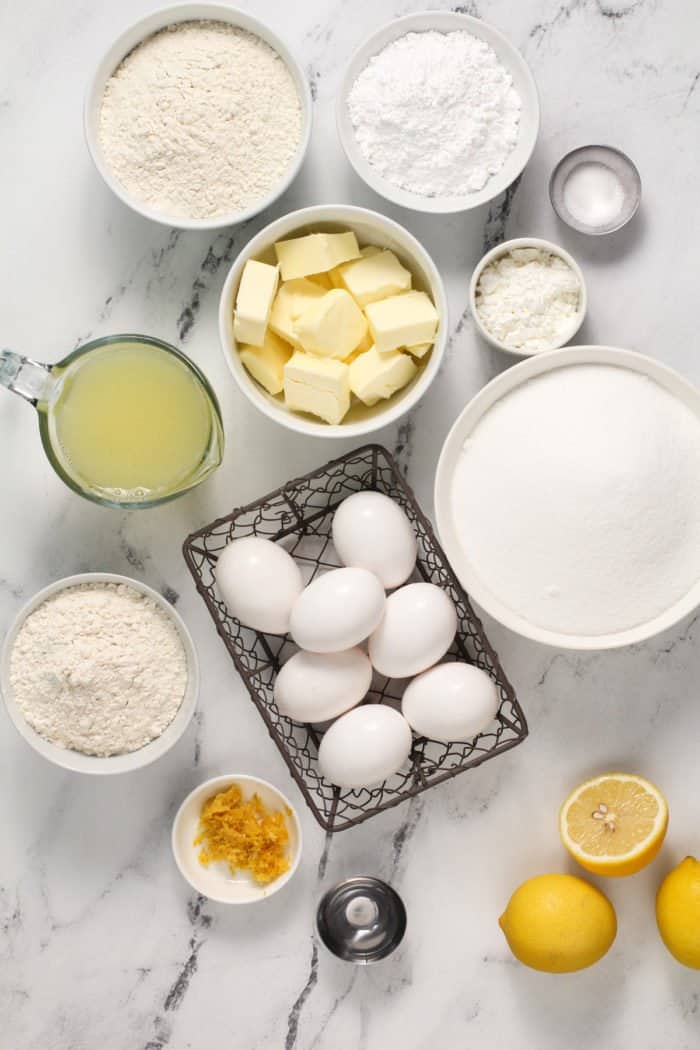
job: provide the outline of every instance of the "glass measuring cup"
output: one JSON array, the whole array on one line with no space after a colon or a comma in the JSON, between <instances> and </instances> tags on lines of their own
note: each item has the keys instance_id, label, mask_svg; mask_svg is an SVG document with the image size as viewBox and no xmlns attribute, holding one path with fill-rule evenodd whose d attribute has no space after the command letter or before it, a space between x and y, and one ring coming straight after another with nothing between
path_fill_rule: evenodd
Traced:
<instances>
[{"instance_id":1,"label":"glass measuring cup","mask_svg":"<svg viewBox=\"0 0 700 1050\"><path fill-rule=\"evenodd\" d=\"M96 339L78 348L54 365L41 364L8 350L0 351L0 384L23 397L37 409L41 440L49 462L62 480L78 494L102 505L125 509L154 506L174 498L199 484L221 464L224 446L223 428L218 400L205 376L187 356L158 338L127 334Z\"/></svg>"}]
</instances>

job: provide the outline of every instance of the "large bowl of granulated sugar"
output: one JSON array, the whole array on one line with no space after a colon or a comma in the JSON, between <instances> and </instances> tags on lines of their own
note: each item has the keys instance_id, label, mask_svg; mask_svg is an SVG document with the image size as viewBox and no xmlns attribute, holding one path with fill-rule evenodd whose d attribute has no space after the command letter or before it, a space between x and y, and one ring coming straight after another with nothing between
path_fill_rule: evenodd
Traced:
<instances>
[{"instance_id":1,"label":"large bowl of granulated sugar","mask_svg":"<svg viewBox=\"0 0 700 1050\"><path fill-rule=\"evenodd\" d=\"M456 574L475 601L498 621L523 636L561 648L595 650L639 643L676 624L700 603L700 391L672 370L641 354L605 347L577 347L540 354L506 371L486 386L464 409L445 441L436 473L435 501L439 537Z\"/></svg>"},{"instance_id":2,"label":"large bowl of granulated sugar","mask_svg":"<svg viewBox=\"0 0 700 1050\"><path fill-rule=\"evenodd\" d=\"M123 202L145 217L173 227L189 229L214 229L245 221L269 206L285 191L298 172L308 148L313 115L309 82L298 60L271 30L247 13L223 5L192 3L163 8L151 13L121 34L102 58L88 86L84 110L85 137L93 161L104 181Z\"/></svg>"}]
</instances>

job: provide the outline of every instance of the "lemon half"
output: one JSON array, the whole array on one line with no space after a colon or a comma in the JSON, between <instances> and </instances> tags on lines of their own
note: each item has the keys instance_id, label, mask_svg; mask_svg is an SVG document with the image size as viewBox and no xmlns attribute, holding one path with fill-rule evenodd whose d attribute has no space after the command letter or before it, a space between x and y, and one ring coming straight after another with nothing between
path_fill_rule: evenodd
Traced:
<instances>
[{"instance_id":1,"label":"lemon half","mask_svg":"<svg viewBox=\"0 0 700 1050\"><path fill-rule=\"evenodd\" d=\"M588 871L606 876L626 876L638 872L656 856L664 839L668 823L668 809L664 797L654 785L640 776L618 773L611 773L594 778L577 787L562 805L559 821L560 835L569 853Z\"/></svg>"}]
</instances>

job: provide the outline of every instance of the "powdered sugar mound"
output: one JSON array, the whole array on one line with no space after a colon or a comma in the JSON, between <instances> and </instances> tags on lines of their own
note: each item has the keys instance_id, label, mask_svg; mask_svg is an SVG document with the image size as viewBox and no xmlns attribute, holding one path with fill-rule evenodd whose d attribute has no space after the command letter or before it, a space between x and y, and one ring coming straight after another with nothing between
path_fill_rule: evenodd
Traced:
<instances>
[{"instance_id":1,"label":"powdered sugar mound","mask_svg":"<svg viewBox=\"0 0 700 1050\"><path fill-rule=\"evenodd\" d=\"M15 639L10 658L10 682L14 697L28 723L42 736L60 746L88 754L105 756L135 751L164 732L182 704L187 683L186 655L179 633L167 614L154 602L136 589L122 585L103 583L73 586L50 597L29 615Z\"/></svg>"},{"instance_id":2,"label":"powdered sugar mound","mask_svg":"<svg viewBox=\"0 0 700 1050\"><path fill-rule=\"evenodd\" d=\"M499 172L518 140L521 101L511 77L489 45L463 30L444 33L433 31L407 33L373 56L353 85L347 101L357 143L366 160L389 182L414 193L428 197L461 196L481 190L491 176Z\"/></svg>"},{"instance_id":3,"label":"powdered sugar mound","mask_svg":"<svg viewBox=\"0 0 700 1050\"><path fill-rule=\"evenodd\" d=\"M624 631L655 618L685 596L700 578L700 420L692 410L656 382L628 369L594 364L563 367L529 380L496 402L476 426L456 466L452 490L452 512L464 553L484 584L500 602L535 625L559 632L593 636Z\"/></svg>"}]
</instances>

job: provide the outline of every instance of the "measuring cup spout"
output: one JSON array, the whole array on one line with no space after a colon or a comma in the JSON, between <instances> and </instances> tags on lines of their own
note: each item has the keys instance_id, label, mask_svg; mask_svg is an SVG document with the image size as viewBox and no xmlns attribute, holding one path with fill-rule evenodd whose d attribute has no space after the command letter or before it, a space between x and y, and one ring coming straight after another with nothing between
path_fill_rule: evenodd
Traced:
<instances>
[{"instance_id":1,"label":"measuring cup spout","mask_svg":"<svg viewBox=\"0 0 700 1050\"><path fill-rule=\"evenodd\" d=\"M12 392L16 393L35 406L38 402L47 400L54 381L51 372L50 366L37 362L8 350L1 350L0 355L0 384Z\"/></svg>"}]
</instances>

